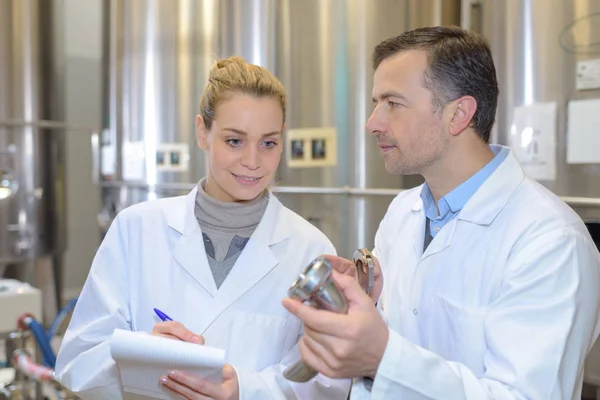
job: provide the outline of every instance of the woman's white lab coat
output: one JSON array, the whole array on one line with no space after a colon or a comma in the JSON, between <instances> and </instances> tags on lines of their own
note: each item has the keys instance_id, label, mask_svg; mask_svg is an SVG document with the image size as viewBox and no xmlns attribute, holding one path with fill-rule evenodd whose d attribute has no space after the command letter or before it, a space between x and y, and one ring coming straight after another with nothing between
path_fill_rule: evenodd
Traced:
<instances>
[{"instance_id":1,"label":"woman's white lab coat","mask_svg":"<svg viewBox=\"0 0 600 400\"><path fill-rule=\"evenodd\" d=\"M271 194L264 215L223 285L217 290L205 252L202 233L194 213L196 188L186 196L163 199L135 205L121 212L114 221L97 253L60 349L56 365L57 379L85 399L118 399L122 397L117 369L110 355L108 339L116 328L150 332L158 320L152 308L158 308L192 331L204 335L207 345L227 349L226 361L234 366L238 375L241 399L293 399L345 399L350 387L350 380L332 380L320 375L308 383L292 385L280 375L285 364L291 364L299 355L296 344L302 333L302 324L280 305L290 286L304 267L320 254L336 253L330 241L312 225L285 207Z\"/></svg>"},{"instance_id":2,"label":"woman's white lab coat","mask_svg":"<svg viewBox=\"0 0 600 400\"><path fill-rule=\"evenodd\" d=\"M443 227L423 253L425 219L419 187L402 193L393 201L376 234L375 250L384 272L382 308L390 328L390 338L370 394L361 381L354 385L351 399L441 399L466 400L505 399L580 399L583 374L582 363L599 332L598 316L600 305L600 257L581 219L551 192L525 176L512 152L468 202L456 218Z\"/></svg>"}]
</instances>

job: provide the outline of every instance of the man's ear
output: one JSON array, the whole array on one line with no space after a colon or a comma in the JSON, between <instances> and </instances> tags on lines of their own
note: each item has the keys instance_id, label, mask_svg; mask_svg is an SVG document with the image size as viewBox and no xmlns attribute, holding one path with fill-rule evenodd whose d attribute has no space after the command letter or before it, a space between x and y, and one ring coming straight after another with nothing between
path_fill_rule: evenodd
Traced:
<instances>
[{"instance_id":1,"label":"man's ear","mask_svg":"<svg viewBox=\"0 0 600 400\"><path fill-rule=\"evenodd\" d=\"M203 119L200 115L197 115L195 120L196 130L196 136L198 147L203 150L207 150L208 149L207 140L207 133L205 125Z\"/></svg>"},{"instance_id":2,"label":"man's ear","mask_svg":"<svg viewBox=\"0 0 600 400\"><path fill-rule=\"evenodd\" d=\"M464 96L451 102L449 111L451 112L451 117L449 123L449 132L453 137L458 135L470 126L474 115L477 109L477 101L471 96Z\"/></svg>"}]
</instances>

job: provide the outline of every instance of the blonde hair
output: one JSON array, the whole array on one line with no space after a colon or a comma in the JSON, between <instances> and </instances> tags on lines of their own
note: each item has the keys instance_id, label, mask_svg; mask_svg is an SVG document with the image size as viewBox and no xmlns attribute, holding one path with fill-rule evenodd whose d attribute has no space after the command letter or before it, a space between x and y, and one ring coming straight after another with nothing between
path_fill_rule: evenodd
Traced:
<instances>
[{"instance_id":1,"label":"blonde hair","mask_svg":"<svg viewBox=\"0 0 600 400\"><path fill-rule=\"evenodd\" d=\"M212 67L209 73L208 82L204 90L200 103L200 113L206 129L210 130L215 117L216 108L233 94L238 93L250 95L258 98L265 97L271 97L279 101L282 108L285 123L286 105L286 97L284 88L280 81L268 70L260 66L248 63L241 57L235 56L218 60Z\"/></svg>"}]
</instances>

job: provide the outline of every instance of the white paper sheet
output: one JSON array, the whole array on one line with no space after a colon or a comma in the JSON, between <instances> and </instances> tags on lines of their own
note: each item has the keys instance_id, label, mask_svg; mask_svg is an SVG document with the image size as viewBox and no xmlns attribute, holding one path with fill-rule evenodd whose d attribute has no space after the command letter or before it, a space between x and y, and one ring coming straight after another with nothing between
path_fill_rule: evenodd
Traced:
<instances>
[{"instance_id":1,"label":"white paper sheet","mask_svg":"<svg viewBox=\"0 0 600 400\"><path fill-rule=\"evenodd\" d=\"M144 142L124 142L123 146L122 169L123 179L127 181L139 181L145 178L146 165L145 146Z\"/></svg>"},{"instance_id":2,"label":"white paper sheet","mask_svg":"<svg viewBox=\"0 0 600 400\"><path fill-rule=\"evenodd\" d=\"M586 100L570 101L568 109L567 148L567 163L571 164L594 163L600 163L600 100L596 99Z\"/></svg>"},{"instance_id":3,"label":"white paper sheet","mask_svg":"<svg viewBox=\"0 0 600 400\"><path fill-rule=\"evenodd\" d=\"M509 144L523 168L526 175L534 179L544 181L556 180L556 102L550 103L538 103L530 105L515 107L513 114L513 121L509 137Z\"/></svg>"},{"instance_id":4,"label":"white paper sheet","mask_svg":"<svg viewBox=\"0 0 600 400\"><path fill-rule=\"evenodd\" d=\"M124 392L144 396L148 398L167 399L172 399L161 386L159 382L160 377L166 375L168 371L174 369L195 374L215 382L221 382L222 378L221 373L225 357L225 351L217 348L150 335L144 332L134 332L118 329L114 331L110 342L111 354L116 363L120 373Z\"/></svg>"},{"instance_id":5,"label":"white paper sheet","mask_svg":"<svg viewBox=\"0 0 600 400\"><path fill-rule=\"evenodd\" d=\"M591 60L580 61L577 63L576 82L576 90L582 90L595 89L600 88L600 59L593 59Z\"/></svg>"},{"instance_id":6,"label":"white paper sheet","mask_svg":"<svg viewBox=\"0 0 600 400\"><path fill-rule=\"evenodd\" d=\"M116 150L115 146L109 145L105 145L101 147L101 172L102 176L114 176L116 169L116 153L115 155Z\"/></svg>"}]
</instances>

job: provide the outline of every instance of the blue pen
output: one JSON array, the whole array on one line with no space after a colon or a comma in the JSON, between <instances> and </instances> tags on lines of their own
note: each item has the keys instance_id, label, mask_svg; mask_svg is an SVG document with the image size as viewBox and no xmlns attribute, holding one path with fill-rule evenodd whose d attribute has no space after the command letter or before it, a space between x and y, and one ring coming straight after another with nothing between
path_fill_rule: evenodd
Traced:
<instances>
[{"instance_id":1,"label":"blue pen","mask_svg":"<svg viewBox=\"0 0 600 400\"><path fill-rule=\"evenodd\" d=\"M173 319L168 316L168 315L156 308L154 308L154 311L157 315L163 322L166 321L173 321Z\"/></svg>"}]
</instances>

